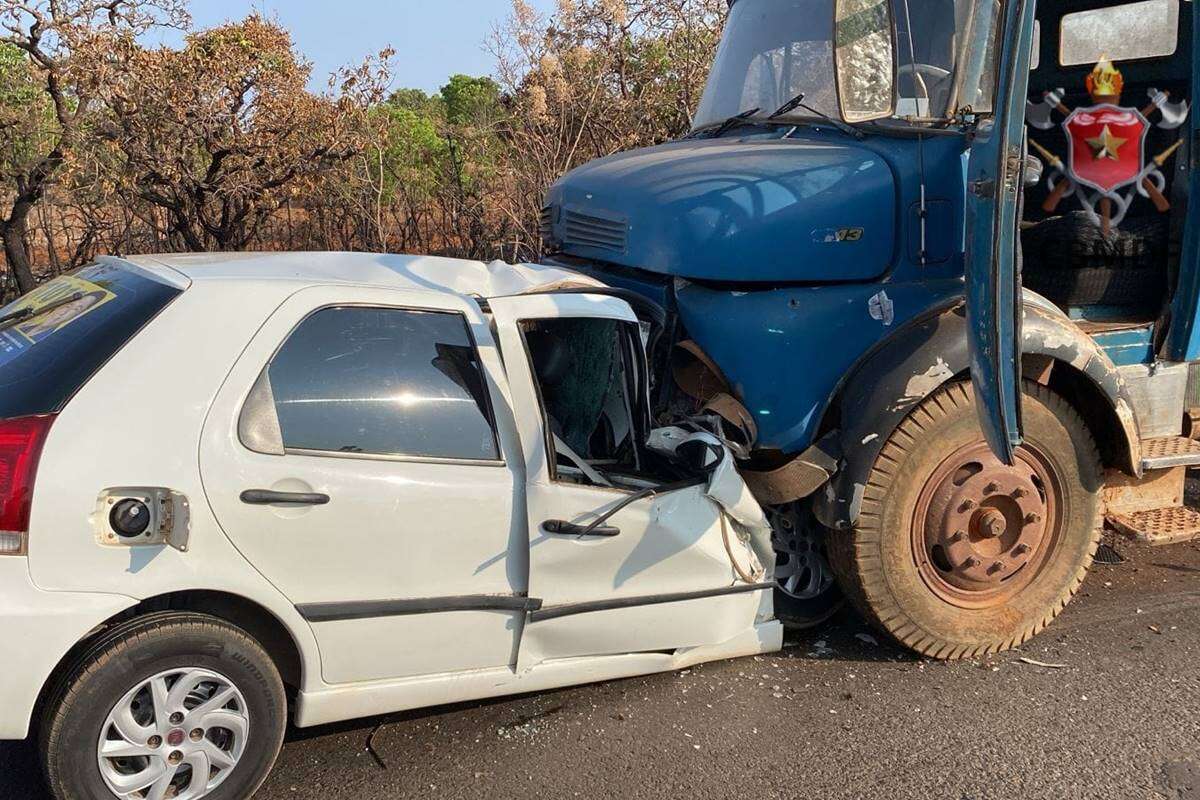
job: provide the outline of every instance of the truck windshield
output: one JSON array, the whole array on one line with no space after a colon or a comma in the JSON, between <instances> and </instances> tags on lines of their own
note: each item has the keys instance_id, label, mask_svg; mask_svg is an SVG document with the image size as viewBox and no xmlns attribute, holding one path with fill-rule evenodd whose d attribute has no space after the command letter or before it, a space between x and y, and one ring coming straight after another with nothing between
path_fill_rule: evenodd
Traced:
<instances>
[{"instance_id":1,"label":"truck windshield","mask_svg":"<svg viewBox=\"0 0 1200 800\"><path fill-rule=\"evenodd\" d=\"M760 109L750 119L763 118L802 92L807 105L840 119L834 65L835 17L839 0L738 0L734 4L694 122L694 129L706 128L749 109ZM942 118L968 106L977 113L990 111L994 77L991 63L999 0L891 0L896 60L894 118ZM862 74L842 75L843 84L887 85L889 76L878 72L888 66L879 59L865 58L859 66L843 64L843 70L860 70ZM799 108L788 116L812 116Z\"/></svg>"}]
</instances>

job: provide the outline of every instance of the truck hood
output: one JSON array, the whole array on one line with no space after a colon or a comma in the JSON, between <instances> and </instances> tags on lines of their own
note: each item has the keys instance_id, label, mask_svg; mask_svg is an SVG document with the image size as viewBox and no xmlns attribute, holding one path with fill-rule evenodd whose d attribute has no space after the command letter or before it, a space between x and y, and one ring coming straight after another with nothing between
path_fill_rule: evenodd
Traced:
<instances>
[{"instance_id":1,"label":"truck hood","mask_svg":"<svg viewBox=\"0 0 1200 800\"><path fill-rule=\"evenodd\" d=\"M893 171L880 155L868 147L813 133L810 138L747 137L680 141L611 156L580 166L551 187L542 214L542 232L552 248L569 255L698 280L770 283L810 281L832 282L873 279L888 269L895 249L897 194Z\"/></svg>"}]
</instances>

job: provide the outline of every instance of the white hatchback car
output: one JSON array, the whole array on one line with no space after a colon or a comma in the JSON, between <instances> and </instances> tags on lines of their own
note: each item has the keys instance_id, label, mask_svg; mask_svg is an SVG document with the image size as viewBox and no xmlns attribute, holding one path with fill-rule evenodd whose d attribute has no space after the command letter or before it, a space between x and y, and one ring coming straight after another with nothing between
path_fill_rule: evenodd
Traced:
<instances>
[{"instance_id":1,"label":"white hatchback car","mask_svg":"<svg viewBox=\"0 0 1200 800\"><path fill-rule=\"evenodd\" d=\"M0 310L0 638L6 650L0 685L0 739L21 739L36 729L50 790L62 800L246 798L261 784L278 752L289 713L297 726L659 671L780 648L783 630L773 616L770 550L755 522L762 514L732 470L691 470L651 443L644 327L620 292L563 270L418 257L324 253L105 258Z\"/></svg>"}]
</instances>

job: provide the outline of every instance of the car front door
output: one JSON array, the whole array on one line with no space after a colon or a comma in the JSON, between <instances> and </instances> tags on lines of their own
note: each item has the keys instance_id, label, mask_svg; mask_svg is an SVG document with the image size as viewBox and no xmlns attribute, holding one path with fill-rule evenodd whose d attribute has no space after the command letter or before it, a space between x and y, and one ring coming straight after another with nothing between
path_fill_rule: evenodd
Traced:
<instances>
[{"instance_id":1,"label":"car front door","mask_svg":"<svg viewBox=\"0 0 1200 800\"><path fill-rule=\"evenodd\" d=\"M658 651L716 644L755 634L757 625L773 618L771 586L766 576L746 574L752 555L705 492L704 481L658 476L643 448L648 427L645 356L637 321L626 302L598 295L544 294L490 300L525 458L529 543L529 596L541 606L528 616L520 646L519 670L553 659Z\"/></svg>"},{"instance_id":2,"label":"car front door","mask_svg":"<svg viewBox=\"0 0 1200 800\"><path fill-rule=\"evenodd\" d=\"M998 75L991 114L981 116L971 143L968 159L966 289L971 373L981 424L987 441L998 457L1011 464L1014 448L1022 442L1020 406L1020 278L1017 260L1017 226L1025 156L1024 115L1034 23L1034 0L1006 0L998 5L992 0L980 0L973 33L981 42L971 50L980 57L967 74L989 74L985 55L993 50L985 42L995 35L995 62Z\"/></svg>"},{"instance_id":3,"label":"car front door","mask_svg":"<svg viewBox=\"0 0 1200 800\"><path fill-rule=\"evenodd\" d=\"M449 295L358 287L325 286L302 289L285 301L251 341L218 394L203 433L200 460L207 498L222 528L242 554L293 603L310 622L318 639L325 682L336 684L512 665L524 607L524 518L514 514L514 495L520 491L519 470L509 468L514 455L498 445L491 409L500 365L490 333L477 306ZM519 564L507 558L515 542Z\"/></svg>"}]
</instances>

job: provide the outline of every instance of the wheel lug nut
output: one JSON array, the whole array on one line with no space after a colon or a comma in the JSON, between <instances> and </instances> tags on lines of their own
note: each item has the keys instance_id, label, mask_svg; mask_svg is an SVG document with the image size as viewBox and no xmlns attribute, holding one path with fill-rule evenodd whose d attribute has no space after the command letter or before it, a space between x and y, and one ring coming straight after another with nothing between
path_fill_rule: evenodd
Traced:
<instances>
[{"instance_id":1,"label":"wheel lug nut","mask_svg":"<svg viewBox=\"0 0 1200 800\"><path fill-rule=\"evenodd\" d=\"M197 742L204 738L204 731L200 728L196 728L190 732L190 740Z\"/></svg>"},{"instance_id":2,"label":"wheel lug nut","mask_svg":"<svg viewBox=\"0 0 1200 800\"><path fill-rule=\"evenodd\" d=\"M1014 550L1014 554L1021 555L1028 553L1031 549L1029 545L1025 543L1019 543Z\"/></svg>"},{"instance_id":3,"label":"wheel lug nut","mask_svg":"<svg viewBox=\"0 0 1200 800\"><path fill-rule=\"evenodd\" d=\"M180 712L175 712L170 715L169 720L170 724L177 725L181 723L184 719L184 715Z\"/></svg>"},{"instance_id":4,"label":"wheel lug nut","mask_svg":"<svg viewBox=\"0 0 1200 800\"><path fill-rule=\"evenodd\" d=\"M973 556L969 556L964 562L964 567L969 568L973 568L979 565L979 559Z\"/></svg>"},{"instance_id":5,"label":"wheel lug nut","mask_svg":"<svg viewBox=\"0 0 1200 800\"><path fill-rule=\"evenodd\" d=\"M152 749L160 747L162 743L162 736L154 735L149 737L146 743L146 746Z\"/></svg>"},{"instance_id":6,"label":"wheel lug nut","mask_svg":"<svg viewBox=\"0 0 1200 800\"><path fill-rule=\"evenodd\" d=\"M950 538L950 541L955 542L960 541L964 539L966 535L965 531L961 530L957 530Z\"/></svg>"},{"instance_id":7,"label":"wheel lug nut","mask_svg":"<svg viewBox=\"0 0 1200 800\"><path fill-rule=\"evenodd\" d=\"M999 490L999 486L994 482L989 482L984 489L984 493L987 495L991 495L996 494Z\"/></svg>"},{"instance_id":8,"label":"wheel lug nut","mask_svg":"<svg viewBox=\"0 0 1200 800\"><path fill-rule=\"evenodd\" d=\"M175 750L170 753L167 758L168 762L173 765L179 764L183 759L183 755L181 751Z\"/></svg>"},{"instance_id":9,"label":"wheel lug nut","mask_svg":"<svg viewBox=\"0 0 1200 800\"><path fill-rule=\"evenodd\" d=\"M1035 524L1041 521L1041 516L1035 512L1031 512L1026 515L1024 519L1027 524Z\"/></svg>"},{"instance_id":10,"label":"wheel lug nut","mask_svg":"<svg viewBox=\"0 0 1200 800\"><path fill-rule=\"evenodd\" d=\"M973 500L969 499L965 499L962 503L959 508L959 512L965 512L970 510L974 508L976 504Z\"/></svg>"},{"instance_id":11,"label":"wheel lug nut","mask_svg":"<svg viewBox=\"0 0 1200 800\"><path fill-rule=\"evenodd\" d=\"M1004 567L1004 563L998 560L993 562L989 570L990 573L994 573L1002 571Z\"/></svg>"},{"instance_id":12,"label":"wheel lug nut","mask_svg":"<svg viewBox=\"0 0 1200 800\"><path fill-rule=\"evenodd\" d=\"M1020 499L1026 496L1027 494L1026 490L1022 488L1017 488L1012 491L1011 496L1015 499Z\"/></svg>"}]
</instances>

